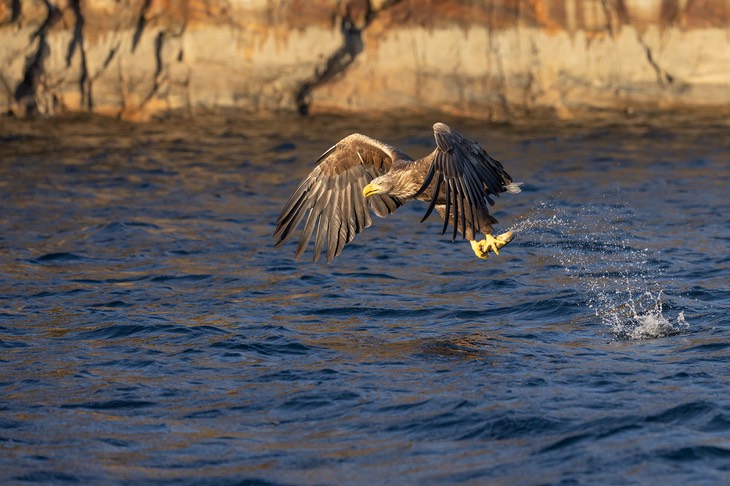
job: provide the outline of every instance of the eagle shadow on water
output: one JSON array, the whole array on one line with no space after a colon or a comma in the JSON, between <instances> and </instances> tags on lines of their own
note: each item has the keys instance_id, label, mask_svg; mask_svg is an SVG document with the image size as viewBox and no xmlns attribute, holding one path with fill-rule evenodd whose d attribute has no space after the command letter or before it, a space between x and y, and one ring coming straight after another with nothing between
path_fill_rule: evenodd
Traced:
<instances>
[{"instance_id":1,"label":"eagle shadow on water","mask_svg":"<svg viewBox=\"0 0 730 486\"><path fill-rule=\"evenodd\" d=\"M302 257L314 234L314 262L318 261L326 240L326 256L328 262L340 254L345 245L372 223L370 209L381 218L391 214L408 201L416 199L430 203L421 222L426 220L434 209L443 217L442 235L451 225L453 241L458 233L470 243L477 257L486 259L490 251L496 253L513 238L511 232L492 237L493 225L498 221L490 215L488 208L501 193L520 193L520 183L515 183L499 161L494 159L476 143L440 121L433 126L437 148L424 158L415 160L397 148L361 134L350 134L320 156L314 169L300 184L279 215L274 235L277 247L281 246L307 218L300 235L295 259ZM478 233L484 233L485 239L477 241Z\"/></svg>"}]
</instances>

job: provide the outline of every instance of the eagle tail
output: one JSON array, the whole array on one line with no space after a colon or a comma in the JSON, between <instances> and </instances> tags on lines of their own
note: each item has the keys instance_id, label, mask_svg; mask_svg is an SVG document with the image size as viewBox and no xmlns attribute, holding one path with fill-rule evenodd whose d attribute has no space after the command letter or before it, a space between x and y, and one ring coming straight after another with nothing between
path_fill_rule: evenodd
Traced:
<instances>
[{"instance_id":1,"label":"eagle tail","mask_svg":"<svg viewBox=\"0 0 730 486\"><path fill-rule=\"evenodd\" d=\"M524 183L520 182L513 182L504 186L505 191L512 194L516 194L521 192L521 188L519 187Z\"/></svg>"}]
</instances>

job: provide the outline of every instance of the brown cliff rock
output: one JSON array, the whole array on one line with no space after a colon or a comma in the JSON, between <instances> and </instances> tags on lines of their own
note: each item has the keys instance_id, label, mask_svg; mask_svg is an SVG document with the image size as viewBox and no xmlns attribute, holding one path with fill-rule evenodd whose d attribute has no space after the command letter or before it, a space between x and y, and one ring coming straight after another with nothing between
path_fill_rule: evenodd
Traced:
<instances>
[{"instance_id":1,"label":"brown cliff rock","mask_svg":"<svg viewBox=\"0 0 730 486\"><path fill-rule=\"evenodd\" d=\"M1 0L0 5L0 112L23 116L84 111L140 120L166 112L194 113L228 107L252 113L285 110L302 112L445 112L499 120L548 112L561 117L589 116L597 110L619 113L639 107L667 110L691 107L727 110L730 105L730 2L717 0L457 0L449 1L427 0Z\"/></svg>"}]
</instances>

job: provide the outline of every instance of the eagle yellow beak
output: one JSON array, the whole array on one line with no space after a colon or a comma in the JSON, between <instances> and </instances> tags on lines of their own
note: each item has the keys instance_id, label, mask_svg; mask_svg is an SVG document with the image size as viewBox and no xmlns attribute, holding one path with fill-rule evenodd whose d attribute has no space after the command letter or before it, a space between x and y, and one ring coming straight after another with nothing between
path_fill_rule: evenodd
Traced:
<instances>
[{"instance_id":1,"label":"eagle yellow beak","mask_svg":"<svg viewBox=\"0 0 730 486\"><path fill-rule=\"evenodd\" d=\"M370 183L364 187L363 192L364 197L368 197L374 194L375 194L379 193L380 189L379 185L372 183Z\"/></svg>"}]
</instances>

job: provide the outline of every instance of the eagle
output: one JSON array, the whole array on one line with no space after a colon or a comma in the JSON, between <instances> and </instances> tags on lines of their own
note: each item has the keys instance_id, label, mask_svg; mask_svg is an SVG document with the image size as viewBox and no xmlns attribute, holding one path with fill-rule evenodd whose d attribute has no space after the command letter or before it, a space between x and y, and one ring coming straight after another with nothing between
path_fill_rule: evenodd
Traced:
<instances>
[{"instance_id":1,"label":"eagle","mask_svg":"<svg viewBox=\"0 0 730 486\"><path fill-rule=\"evenodd\" d=\"M429 203L421 223L435 210L443 217L442 236L450 225L452 242L459 232L463 239L470 241L472 249L478 258L487 259L490 251L498 255L501 248L513 239L511 231L492 237L493 225L499 222L490 215L488 208L501 193L519 193L521 183L515 183L499 161L493 158L476 143L439 121L432 126L437 148L423 159L415 160L395 147L358 133L347 136L322 154L310 174L301 182L280 213L273 236L276 240L275 247L281 246L305 220L295 255L296 261L303 256L314 234L314 263L318 261L326 241L326 262L331 262L355 236L372 223L371 210L380 217L386 217L411 199ZM478 233L486 235L483 240L477 241Z\"/></svg>"}]
</instances>

